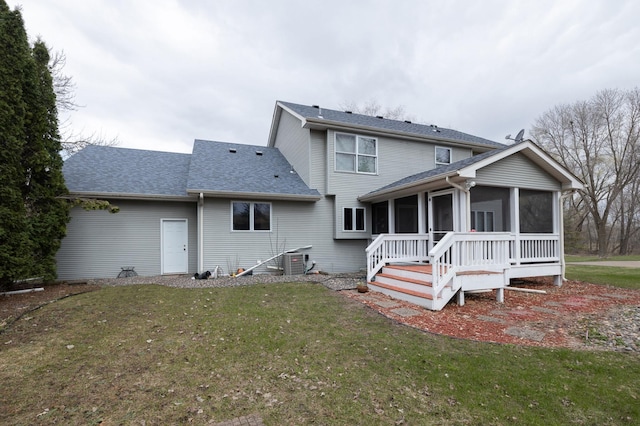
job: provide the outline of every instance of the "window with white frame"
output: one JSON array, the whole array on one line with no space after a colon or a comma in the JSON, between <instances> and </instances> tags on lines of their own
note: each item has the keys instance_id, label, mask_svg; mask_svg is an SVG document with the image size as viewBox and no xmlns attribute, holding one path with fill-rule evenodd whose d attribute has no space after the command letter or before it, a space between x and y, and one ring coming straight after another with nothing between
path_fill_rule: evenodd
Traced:
<instances>
[{"instance_id":1,"label":"window with white frame","mask_svg":"<svg viewBox=\"0 0 640 426\"><path fill-rule=\"evenodd\" d=\"M471 229L480 232L494 232L495 227L494 212L492 211L477 211L471 210Z\"/></svg>"},{"instance_id":2,"label":"window with white frame","mask_svg":"<svg viewBox=\"0 0 640 426\"><path fill-rule=\"evenodd\" d=\"M365 208L357 207L347 207L343 209L343 231L365 231Z\"/></svg>"},{"instance_id":3,"label":"window with white frame","mask_svg":"<svg viewBox=\"0 0 640 426\"><path fill-rule=\"evenodd\" d=\"M377 174L377 138L349 134L335 133L335 170L339 171L370 174Z\"/></svg>"},{"instance_id":4,"label":"window with white frame","mask_svg":"<svg viewBox=\"0 0 640 426\"><path fill-rule=\"evenodd\" d=\"M435 161L436 165L444 165L451 164L452 156L451 148L436 146L435 149Z\"/></svg>"},{"instance_id":5,"label":"window with white frame","mask_svg":"<svg viewBox=\"0 0 640 426\"><path fill-rule=\"evenodd\" d=\"M254 202L234 201L232 204L232 231L271 231L271 203Z\"/></svg>"}]
</instances>

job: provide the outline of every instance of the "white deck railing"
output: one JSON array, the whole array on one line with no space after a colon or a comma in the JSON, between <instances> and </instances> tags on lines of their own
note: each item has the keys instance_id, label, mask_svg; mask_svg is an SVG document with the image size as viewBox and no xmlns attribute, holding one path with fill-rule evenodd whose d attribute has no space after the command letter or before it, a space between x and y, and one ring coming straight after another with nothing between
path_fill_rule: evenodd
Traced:
<instances>
[{"instance_id":1,"label":"white deck railing","mask_svg":"<svg viewBox=\"0 0 640 426\"><path fill-rule=\"evenodd\" d=\"M366 248L367 262L367 280L371 281L375 274L380 271L385 264L395 262L418 262L428 260L428 243L429 237L425 234L381 234Z\"/></svg>"},{"instance_id":2,"label":"white deck railing","mask_svg":"<svg viewBox=\"0 0 640 426\"><path fill-rule=\"evenodd\" d=\"M494 271L504 270L512 265L549 262L560 262L560 242L558 234L524 234L477 232L457 233L449 232L428 252L428 234L380 234L367 248L367 280L372 280L385 264L393 262L429 262L433 268L433 288L435 296L455 276L456 272L480 269Z\"/></svg>"}]
</instances>

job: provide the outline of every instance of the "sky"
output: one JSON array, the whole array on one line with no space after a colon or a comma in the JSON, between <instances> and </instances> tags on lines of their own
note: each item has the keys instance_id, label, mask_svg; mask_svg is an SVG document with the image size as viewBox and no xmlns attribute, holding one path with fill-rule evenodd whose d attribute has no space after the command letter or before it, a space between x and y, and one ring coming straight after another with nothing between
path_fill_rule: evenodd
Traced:
<instances>
[{"instance_id":1,"label":"sky","mask_svg":"<svg viewBox=\"0 0 640 426\"><path fill-rule=\"evenodd\" d=\"M336 109L373 102L387 108L404 107L405 118L427 124L434 124L500 142L524 128L529 130L537 117L557 105L587 100L603 89L631 89L640 85L640 3L636 0L440 0L311 0L6 0L12 9L19 5L31 40L41 37L52 50L65 52L67 62L63 71L75 81L77 111L60 115L67 131L118 139L120 147L190 153L194 138L266 146L276 100Z\"/></svg>"}]
</instances>

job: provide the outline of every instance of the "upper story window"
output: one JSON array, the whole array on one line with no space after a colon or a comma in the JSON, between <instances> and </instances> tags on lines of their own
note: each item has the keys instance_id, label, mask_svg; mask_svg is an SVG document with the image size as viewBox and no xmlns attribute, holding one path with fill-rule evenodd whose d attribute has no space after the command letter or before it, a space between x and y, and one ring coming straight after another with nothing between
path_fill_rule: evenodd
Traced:
<instances>
[{"instance_id":1,"label":"upper story window","mask_svg":"<svg viewBox=\"0 0 640 426\"><path fill-rule=\"evenodd\" d=\"M377 174L377 138L349 134L335 133L335 171L341 171L358 173Z\"/></svg>"},{"instance_id":2,"label":"upper story window","mask_svg":"<svg viewBox=\"0 0 640 426\"><path fill-rule=\"evenodd\" d=\"M436 146L435 149L435 161L436 165L446 165L451 164L452 160L451 162L452 157L451 148Z\"/></svg>"},{"instance_id":3,"label":"upper story window","mask_svg":"<svg viewBox=\"0 0 640 426\"><path fill-rule=\"evenodd\" d=\"M232 202L232 231L270 231L271 217L271 203L245 202Z\"/></svg>"}]
</instances>

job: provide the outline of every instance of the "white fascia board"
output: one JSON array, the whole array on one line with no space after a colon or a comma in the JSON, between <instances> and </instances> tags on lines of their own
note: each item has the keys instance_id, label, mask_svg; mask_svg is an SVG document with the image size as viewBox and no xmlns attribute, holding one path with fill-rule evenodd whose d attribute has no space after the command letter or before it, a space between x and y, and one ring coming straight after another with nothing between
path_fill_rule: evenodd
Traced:
<instances>
[{"instance_id":1,"label":"white fascia board","mask_svg":"<svg viewBox=\"0 0 640 426\"><path fill-rule=\"evenodd\" d=\"M268 141L267 146L271 147L275 147L275 141L277 134L277 129L279 125L280 119L282 115L282 111L286 111L301 121L301 126L303 129L306 125L306 119L283 104L277 100L276 105L272 119Z\"/></svg>"}]
</instances>

